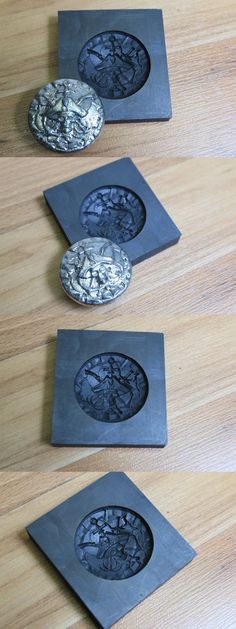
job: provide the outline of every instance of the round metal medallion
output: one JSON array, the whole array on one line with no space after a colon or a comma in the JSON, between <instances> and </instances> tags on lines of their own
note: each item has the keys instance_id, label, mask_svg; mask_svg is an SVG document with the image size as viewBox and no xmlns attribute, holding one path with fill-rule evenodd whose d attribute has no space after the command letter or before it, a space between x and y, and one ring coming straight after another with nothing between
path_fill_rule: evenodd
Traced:
<instances>
[{"instance_id":1,"label":"round metal medallion","mask_svg":"<svg viewBox=\"0 0 236 629\"><path fill-rule=\"evenodd\" d=\"M153 548L153 537L150 528L143 518L138 514L126 508L121 507L107 506L91 513L82 520L77 529L75 536L75 548L77 556L84 568L94 575L104 579L115 580L125 579L133 576L143 569L148 562L152 554Z\"/></svg>"},{"instance_id":2,"label":"round metal medallion","mask_svg":"<svg viewBox=\"0 0 236 629\"><path fill-rule=\"evenodd\" d=\"M92 357L80 368L75 378L74 386L76 398L81 408L91 417L100 421L107 422L119 422L130 418L136 414L143 406L146 400L148 389L148 385L147 378L141 366L132 358L122 354L113 352L100 354Z\"/></svg>"},{"instance_id":3,"label":"round metal medallion","mask_svg":"<svg viewBox=\"0 0 236 629\"><path fill-rule=\"evenodd\" d=\"M107 239L103 238L87 238L72 245L62 258L60 270L60 276L63 288L70 298L83 305L88 305L103 304L112 300L121 295L127 288L130 282L132 270L131 264L127 255L118 245Z\"/></svg>"},{"instance_id":4,"label":"round metal medallion","mask_svg":"<svg viewBox=\"0 0 236 629\"><path fill-rule=\"evenodd\" d=\"M96 35L85 44L80 53L78 61L78 68L81 79L92 85L99 95L104 98L114 99L125 98L135 93L143 86L147 79L150 71L150 60L148 52L140 40L130 34L120 31L107 31Z\"/></svg>"},{"instance_id":5,"label":"round metal medallion","mask_svg":"<svg viewBox=\"0 0 236 629\"><path fill-rule=\"evenodd\" d=\"M101 131L104 121L104 112L102 104L94 89L85 83L72 79L60 79L41 88L35 96L31 103L29 110L29 125L32 132L36 139L46 147L54 151L67 152L78 151L85 148L95 141Z\"/></svg>"}]
</instances>

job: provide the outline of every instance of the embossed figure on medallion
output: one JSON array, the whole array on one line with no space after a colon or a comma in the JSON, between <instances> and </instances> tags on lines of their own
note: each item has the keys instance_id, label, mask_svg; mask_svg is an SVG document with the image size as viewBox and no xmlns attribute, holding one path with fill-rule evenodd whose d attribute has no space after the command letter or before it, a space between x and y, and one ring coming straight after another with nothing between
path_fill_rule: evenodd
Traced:
<instances>
[{"instance_id":1,"label":"embossed figure on medallion","mask_svg":"<svg viewBox=\"0 0 236 629\"><path fill-rule=\"evenodd\" d=\"M148 53L146 49L140 41L133 36L124 32L116 31L107 31L93 37L85 44L80 53L78 61L78 68L81 79L92 85L98 94L103 98L116 99L128 97L136 92L143 86L147 79L150 71L150 61Z\"/></svg>"},{"instance_id":2,"label":"embossed figure on medallion","mask_svg":"<svg viewBox=\"0 0 236 629\"><path fill-rule=\"evenodd\" d=\"M118 245L107 239L106 238L88 238L80 241L71 246L69 250L65 253L62 259L60 271L60 277L64 289L71 298L80 303L85 305L102 304L110 301L122 294L128 286L131 278L132 269L131 264L127 255Z\"/></svg>"},{"instance_id":3,"label":"embossed figure on medallion","mask_svg":"<svg viewBox=\"0 0 236 629\"><path fill-rule=\"evenodd\" d=\"M131 358L119 353L106 353L91 357L80 369L76 375L74 387L77 400L82 409L89 415L95 419L105 422L119 422L127 419L135 415L142 407L145 403L148 391L148 385L147 378L143 370L139 364Z\"/></svg>"},{"instance_id":4,"label":"embossed figure on medallion","mask_svg":"<svg viewBox=\"0 0 236 629\"><path fill-rule=\"evenodd\" d=\"M75 536L75 547L77 556L82 565L90 572L96 576L104 579L119 580L132 577L145 567L151 556L153 548L153 540L151 531L149 527L142 517L136 513L123 507L110 507L108 506L94 512L85 517L78 527Z\"/></svg>"},{"instance_id":5,"label":"embossed figure on medallion","mask_svg":"<svg viewBox=\"0 0 236 629\"><path fill-rule=\"evenodd\" d=\"M98 136L102 128L104 120L104 113L101 101L91 86L77 80L67 79L60 79L41 88L32 101L29 110L29 125L33 134L39 142L43 144L48 148L55 151L68 152L77 151L82 149L91 144Z\"/></svg>"},{"instance_id":6,"label":"embossed figure on medallion","mask_svg":"<svg viewBox=\"0 0 236 629\"><path fill-rule=\"evenodd\" d=\"M126 242L134 238L142 229L144 225L146 217L146 211L143 203L136 193L121 186L105 186L97 189L90 193L84 200L81 206L80 213L80 220L83 227L90 236L99 236L108 238L118 243Z\"/></svg>"}]
</instances>

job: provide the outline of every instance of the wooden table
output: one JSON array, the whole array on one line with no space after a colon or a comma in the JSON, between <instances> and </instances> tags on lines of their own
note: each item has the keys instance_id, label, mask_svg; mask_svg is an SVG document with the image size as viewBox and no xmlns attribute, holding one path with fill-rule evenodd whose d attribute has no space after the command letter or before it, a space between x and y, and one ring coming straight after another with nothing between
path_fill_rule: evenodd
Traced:
<instances>
[{"instance_id":1,"label":"wooden table","mask_svg":"<svg viewBox=\"0 0 236 629\"><path fill-rule=\"evenodd\" d=\"M235 155L236 139L235 111L236 89L234 72L236 20L236 6L234 0L162 0L165 27L173 110L173 118L170 122L106 125L102 136L90 149L86 150L86 156L93 155L120 156L129 154L135 156L143 155L152 156ZM37 143L30 134L27 123L27 111L32 98L41 86L58 77L57 56L57 11L64 9L88 9L88 3L84 0L70 0L69 6L64 0L42 2L29 0L1 0L0 6L1 34L0 105L0 124L1 154L5 156L50 156L49 152ZM128 7L126 0L116 0L115 8L157 8L156 1L130 0ZM90 0L89 9L111 9L113 3L108 0Z\"/></svg>"},{"instance_id":2,"label":"wooden table","mask_svg":"<svg viewBox=\"0 0 236 629\"><path fill-rule=\"evenodd\" d=\"M67 246L66 241L42 197L42 189L105 162L97 159L72 160L16 159L2 159L3 207L1 214L1 298L0 337L1 440L0 469L25 470L83 469L92 471L113 469L154 470L235 470L234 442L235 426L235 303L234 294L236 164L234 160L219 159L191 160L135 159L136 163L183 233L179 244L136 266L130 288L122 298L107 306L84 309L68 299L62 290L58 278L59 261ZM165 449L141 449L52 448L49 444L51 425L56 332L57 328L79 328L160 331L165 332L169 444Z\"/></svg>"},{"instance_id":3,"label":"wooden table","mask_svg":"<svg viewBox=\"0 0 236 629\"><path fill-rule=\"evenodd\" d=\"M107 470L111 469L138 470L235 470L235 392L236 348L233 340L235 336L235 316L223 316L198 317L189 315L170 317L150 314L143 319L135 318L133 323L128 315L113 318L92 327L102 329L163 331L165 335L169 443L165 449L135 448L100 448L51 447L50 442L55 356L56 327L78 328L78 316L57 319L53 317L30 320L26 318L1 323L1 344L9 347L9 355L0 364L0 386L1 400L0 411L1 435L0 468L18 470Z\"/></svg>"},{"instance_id":4,"label":"wooden table","mask_svg":"<svg viewBox=\"0 0 236 629\"><path fill-rule=\"evenodd\" d=\"M0 241L1 249L0 284L1 297L0 316L50 315L59 316L75 315L79 326L105 323L111 318L128 315L132 326L136 316L144 318L154 312L192 314L229 314L236 312L235 293L235 275L236 245L235 238L236 222L235 203L236 181L236 161L232 159L134 159L135 163L176 223L183 235L179 244L134 267L132 284L124 296L115 302L93 309L78 308L62 291L58 277L60 259L68 244L43 198L42 191L46 188L109 162L108 158L72 159L63 158L60 162L52 158L46 161L42 158L1 159L1 228Z\"/></svg>"},{"instance_id":5,"label":"wooden table","mask_svg":"<svg viewBox=\"0 0 236 629\"><path fill-rule=\"evenodd\" d=\"M234 628L236 609L234 592L235 586L235 555L234 551L235 529L235 474L194 473L128 473L131 479L179 531L197 551L198 555L188 566L155 592L120 621L114 625L114 629L136 629L141 626L147 629L170 629L177 627L183 629L197 629ZM1 548L1 626L5 629L23 629L27 627L35 629L91 629L95 626L82 605L50 563L29 538L24 527L99 477L98 473L54 473L48 474L30 473L0 473L1 501L1 524L0 528Z\"/></svg>"}]
</instances>

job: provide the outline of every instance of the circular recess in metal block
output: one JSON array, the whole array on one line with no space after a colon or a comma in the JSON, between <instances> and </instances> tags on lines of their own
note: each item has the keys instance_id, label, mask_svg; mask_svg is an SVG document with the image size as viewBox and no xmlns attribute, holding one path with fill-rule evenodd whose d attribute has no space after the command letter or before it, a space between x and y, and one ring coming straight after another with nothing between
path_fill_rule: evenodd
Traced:
<instances>
[{"instance_id":1,"label":"circular recess in metal block","mask_svg":"<svg viewBox=\"0 0 236 629\"><path fill-rule=\"evenodd\" d=\"M145 207L142 201L136 193L124 187L116 185L108 185L93 190L83 201L80 210L80 221L82 226L90 237L102 237L107 238L117 243L121 243L129 241L136 237L140 233L144 226L146 218L146 212Z\"/></svg>"},{"instance_id":2,"label":"circular recess in metal block","mask_svg":"<svg viewBox=\"0 0 236 629\"><path fill-rule=\"evenodd\" d=\"M106 506L91 513L84 518L77 528L75 536L75 548L78 559L85 568L94 575L103 579L116 580L126 579L135 575L145 567L151 557L153 549L153 537L149 526L141 516L133 511L126 508L114 506Z\"/></svg>"},{"instance_id":3,"label":"circular recess in metal block","mask_svg":"<svg viewBox=\"0 0 236 629\"><path fill-rule=\"evenodd\" d=\"M111 99L121 99L130 96L140 90L145 83L150 73L150 60L148 52L142 42L132 35L121 31L107 31L96 35L87 41L80 52L78 60L78 69L81 80L85 81L92 86L100 97Z\"/></svg>"},{"instance_id":4,"label":"circular recess in metal block","mask_svg":"<svg viewBox=\"0 0 236 629\"><path fill-rule=\"evenodd\" d=\"M143 406L146 400L148 392L148 381L145 373L141 366L133 359L123 354L115 353L102 353L91 358L80 368L75 378L74 387L76 398L80 406L90 417L103 422L119 422L130 418L137 414Z\"/></svg>"}]
</instances>

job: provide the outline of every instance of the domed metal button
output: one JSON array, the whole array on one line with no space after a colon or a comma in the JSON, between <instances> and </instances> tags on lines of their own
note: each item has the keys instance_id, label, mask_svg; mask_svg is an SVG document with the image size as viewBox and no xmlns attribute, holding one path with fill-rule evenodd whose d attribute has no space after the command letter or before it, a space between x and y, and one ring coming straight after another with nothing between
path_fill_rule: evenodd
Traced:
<instances>
[{"instance_id":1,"label":"domed metal button","mask_svg":"<svg viewBox=\"0 0 236 629\"><path fill-rule=\"evenodd\" d=\"M70 298L83 305L88 305L103 304L112 300L121 295L127 288L130 282L132 271L132 267L126 252L121 249L118 245L107 239L98 237L92 237L80 241L71 246L62 258L60 270L60 278L64 289Z\"/></svg>"},{"instance_id":2,"label":"domed metal button","mask_svg":"<svg viewBox=\"0 0 236 629\"><path fill-rule=\"evenodd\" d=\"M30 129L37 140L47 148L54 151L67 152L78 151L85 148L95 141L101 131L104 121L104 110L100 99L92 87L83 82L72 79L61 79L48 84L40 89L32 101L29 110L29 123Z\"/></svg>"}]
</instances>

